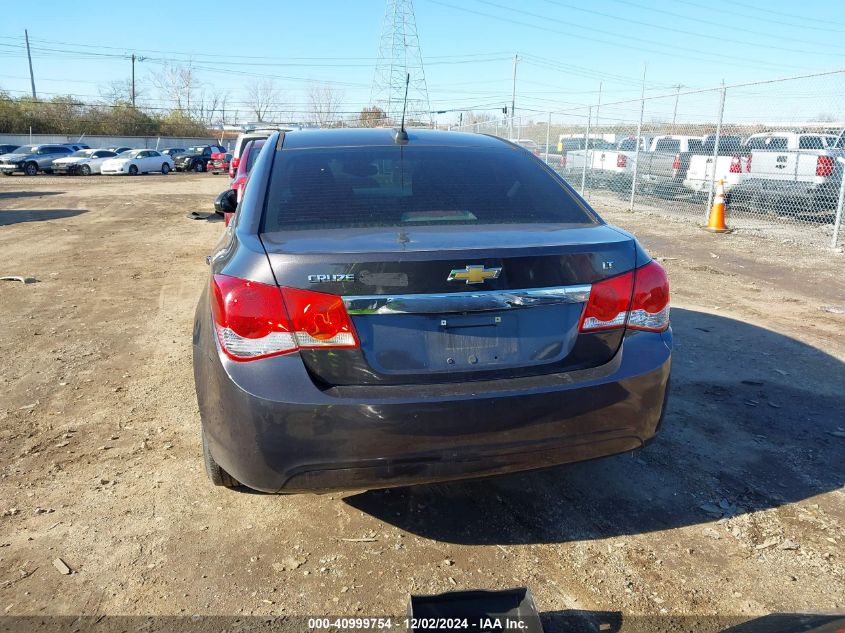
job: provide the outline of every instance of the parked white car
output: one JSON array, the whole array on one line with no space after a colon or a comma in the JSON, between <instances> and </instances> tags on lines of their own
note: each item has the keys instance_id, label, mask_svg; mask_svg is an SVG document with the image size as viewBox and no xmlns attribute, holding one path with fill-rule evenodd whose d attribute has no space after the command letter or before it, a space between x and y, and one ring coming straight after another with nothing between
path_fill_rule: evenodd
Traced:
<instances>
[{"instance_id":1,"label":"parked white car","mask_svg":"<svg viewBox=\"0 0 845 633\"><path fill-rule=\"evenodd\" d=\"M54 160L52 164L53 173L60 174L82 175L85 176L100 173L102 164L107 160L119 156L115 152L102 149L84 149L78 151L67 157Z\"/></svg>"},{"instance_id":2,"label":"parked white car","mask_svg":"<svg viewBox=\"0 0 845 633\"><path fill-rule=\"evenodd\" d=\"M137 149L126 152L113 158L108 159L101 165L101 173L105 175L137 175L142 173L159 172L166 175L173 169L174 165L173 159L154 150L146 149Z\"/></svg>"}]
</instances>

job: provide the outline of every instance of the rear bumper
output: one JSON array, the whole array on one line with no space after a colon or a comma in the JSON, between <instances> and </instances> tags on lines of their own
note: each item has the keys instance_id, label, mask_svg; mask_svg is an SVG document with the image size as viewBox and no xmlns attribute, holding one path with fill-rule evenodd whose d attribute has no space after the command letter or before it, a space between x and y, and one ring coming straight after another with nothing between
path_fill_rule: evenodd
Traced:
<instances>
[{"instance_id":1,"label":"rear bumper","mask_svg":"<svg viewBox=\"0 0 845 633\"><path fill-rule=\"evenodd\" d=\"M699 193L705 193L709 192L711 183L710 179L685 178L682 182L683 187L689 190ZM726 193L741 185L744 178L744 174L735 174L731 173L726 175L721 179L723 183L723 188ZM714 182L714 192L719 183L719 177Z\"/></svg>"},{"instance_id":2,"label":"rear bumper","mask_svg":"<svg viewBox=\"0 0 845 633\"><path fill-rule=\"evenodd\" d=\"M341 387L319 390L296 354L236 364L221 354L202 317L194 325L194 370L201 418L214 459L235 478L249 487L268 492L295 492L377 488L492 475L591 459L639 448L655 435L664 414L671 361L672 330L660 334L639 332L628 336L612 362L594 369L526 378L423 386Z\"/></svg>"},{"instance_id":3,"label":"rear bumper","mask_svg":"<svg viewBox=\"0 0 845 633\"><path fill-rule=\"evenodd\" d=\"M839 187L840 181L834 181L830 179L820 183L759 178L750 178L734 189L736 196L751 199L759 198L775 206L783 206L786 212L792 207L823 209L835 206L838 201Z\"/></svg>"}]
</instances>

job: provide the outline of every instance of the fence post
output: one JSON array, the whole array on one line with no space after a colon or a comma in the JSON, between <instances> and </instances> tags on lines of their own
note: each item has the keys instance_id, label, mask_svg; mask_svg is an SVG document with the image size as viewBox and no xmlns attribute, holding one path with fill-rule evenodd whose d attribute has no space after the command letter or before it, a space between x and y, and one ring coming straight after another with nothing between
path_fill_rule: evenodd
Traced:
<instances>
[{"instance_id":1,"label":"fence post","mask_svg":"<svg viewBox=\"0 0 845 633\"><path fill-rule=\"evenodd\" d=\"M585 137L584 162L582 172L581 189L580 193L583 198L585 195L586 176L588 160L591 156L589 148L589 142L591 122L592 105L588 109L588 118Z\"/></svg>"},{"instance_id":2,"label":"fence post","mask_svg":"<svg viewBox=\"0 0 845 633\"><path fill-rule=\"evenodd\" d=\"M709 186L708 199L705 210L705 222L708 218L713 198L720 140L721 129L724 111L726 95L726 88L723 81L723 86L721 91L719 111L714 146L712 169Z\"/></svg>"},{"instance_id":3,"label":"fence post","mask_svg":"<svg viewBox=\"0 0 845 633\"><path fill-rule=\"evenodd\" d=\"M839 190L839 194L833 229L830 249L836 249L842 220L843 207L843 203L845 200L845 160L841 157L836 159L843 167Z\"/></svg>"},{"instance_id":4,"label":"fence post","mask_svg":"<svg viewBox=\"0 0 845 633\"><path fill-rule=\"evenodd\" d=\"M646 66L644 65L641 96L641 110L637 130L635 145L634 167L633 172L630 199L629 210L633 212L634 208L635 195L637 182L638 161L640 149L645 100L644 96L646 73Z\"/></svg>"},{"instance_id":5,"label":"fence post","mask_svg":"<svg viewBox=\"0 0 845 633\"><path fill-rule=\"evenodd\" d=\"M549 159L549 149L550 139L551 117L551 110L548 114L547 127L546 142L545 161L548 165Z\"/></svg>"}]
</instances>

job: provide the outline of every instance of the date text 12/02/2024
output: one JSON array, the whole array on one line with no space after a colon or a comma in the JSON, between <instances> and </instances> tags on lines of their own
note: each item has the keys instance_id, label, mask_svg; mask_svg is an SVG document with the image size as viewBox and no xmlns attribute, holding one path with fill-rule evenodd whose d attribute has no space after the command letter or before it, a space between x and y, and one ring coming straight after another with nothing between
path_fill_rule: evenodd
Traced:
<instances>
[{"instance_id":1,"label":"date text 12/02/2024","mask_svg":"<svg viewBox=\"0 0 845 633\"><path fill-rule=\"evenodd\" d=\"M485 616L476 618L416 618L366 617L308 618L308 629L315 630L358 631L363 630L389 630L395 628L410 631L417 631L468 630L480 633L491 633L508 630L519 631L530 629L529 618Z\"/></svg>"}]
</instances>

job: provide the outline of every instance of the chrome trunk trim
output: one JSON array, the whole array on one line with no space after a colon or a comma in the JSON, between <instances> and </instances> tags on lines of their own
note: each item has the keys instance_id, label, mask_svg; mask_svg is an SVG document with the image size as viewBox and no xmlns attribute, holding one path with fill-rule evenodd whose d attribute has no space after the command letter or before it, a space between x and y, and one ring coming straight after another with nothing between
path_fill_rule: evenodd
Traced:
<instances>
[{"instance_id":1,"label":"chrome trunk trim","mask_svg":"<svg viewBox=\"0 0 845 633\"><path fill-rule=\"evenodd\" d=\"M584 303L589 299L591 285L579 285L515 290L502 290L425 294L382 295L362 296L346 296L342 298L347 312L351 315L386 314L438 314L505 310L565 303Z\"/></svg>"}]
</instances>

